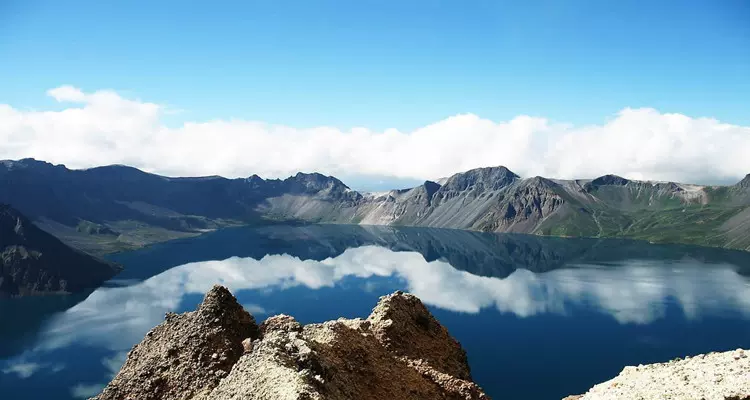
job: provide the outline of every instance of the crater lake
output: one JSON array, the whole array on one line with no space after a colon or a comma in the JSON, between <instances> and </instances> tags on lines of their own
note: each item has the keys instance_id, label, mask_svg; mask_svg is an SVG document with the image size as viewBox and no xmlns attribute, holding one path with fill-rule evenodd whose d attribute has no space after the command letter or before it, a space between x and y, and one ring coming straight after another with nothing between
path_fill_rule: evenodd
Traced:
<instances>
[{"instance_id":1,"label":"crater lake","mask_svg":"<svg viewBox=\"0 0 750 400\"><path fill-rule=\"evenodd\" d=\"M121 367L129 350L169 312L192 311L214 284L226 285L258 321L279 313L290 314L303 323L367 316L380 296L401 290L416 294L466 350L474 379L494 399L557 399L584 392L595 384L616 376L625 366L659 362L695 354L750 347L750 253L679 245L656 245L638 241L552 238L523 235L478 233L456 230L335 225L271 226L224 229L195 238L171 241L135 251L112 254L107 258L123 265L125 270L96 291L74 295L0 299L0 391L3 399L74 399L95 396Z\"/></svg>"}]
</instances>

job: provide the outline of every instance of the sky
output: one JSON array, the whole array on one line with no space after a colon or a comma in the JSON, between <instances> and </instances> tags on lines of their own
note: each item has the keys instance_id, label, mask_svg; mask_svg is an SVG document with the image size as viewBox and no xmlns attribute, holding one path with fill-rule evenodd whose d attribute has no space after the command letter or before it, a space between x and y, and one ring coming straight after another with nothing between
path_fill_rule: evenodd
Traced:
<instances>
[{"instance_id":1,"label":"sky","mask_svg":"<svg viewBox=\"0 0 750 400\"><path fill-rule=\"evenodd\" d=\"M77 168L120 162L161 174L285 177L299 171L332 173L354 186L372 188L436 179L475 167L503 165L523 176L585 178L614 173L632 178L710 183L733 182L750 172L750 11L750 0L702 1L422 1L131 1L127 2L0 0L0 141L0 159L32 157Z\"/></svg>"}]
</instances>

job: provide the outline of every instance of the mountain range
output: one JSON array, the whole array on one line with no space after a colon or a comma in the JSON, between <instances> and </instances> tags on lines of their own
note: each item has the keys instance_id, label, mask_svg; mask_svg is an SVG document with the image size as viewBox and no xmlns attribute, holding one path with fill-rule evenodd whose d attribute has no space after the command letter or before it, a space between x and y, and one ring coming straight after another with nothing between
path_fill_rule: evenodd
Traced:
<instances>
[{"instance_id":1,"label":"mountain range","mask_svg":"<svg viewBox=\"0 0 750 400\"><path fill-rule=\"evenodd\" d=\"M679 243L750 250L750 175L732 186L708 186L670 182L636 181L608 174L594 179L561 180L541 177L522 178L504 167L479 168L456 174L436 182L426 181L417 187L376 194L355 192L337 178L316 173L299 173L286 179L263 179L257 175L236 179L217 177L173 178L148 173L132 167L117 165L78 170L31 159L0 161L0 202L9 203L31 218L38 226L74 247L96 254L136 248L152 243L188 236L223 227L284 221L289 222L438 227L491 232L510 232L552 236L640 239L660 243Z\"/></svg>"}]
</instances>

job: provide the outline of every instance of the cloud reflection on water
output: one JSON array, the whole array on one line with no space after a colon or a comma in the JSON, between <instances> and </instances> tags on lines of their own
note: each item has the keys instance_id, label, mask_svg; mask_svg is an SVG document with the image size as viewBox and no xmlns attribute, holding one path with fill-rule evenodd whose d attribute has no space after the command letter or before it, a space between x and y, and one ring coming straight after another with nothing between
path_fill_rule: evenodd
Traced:
<instances>
[{"instance_id":1,"label":"cloud reflection on water","mask_svg":"<svg viewBox=\"0 0 750 400\"><path fill-rule=\"evenodd\" d=\"M190 263L179 266L132 286L99 289L87 299L56 318L45 332L41 347L49 349L65 346L73 342L81 342L114 350L124 350L141 340L145 332L162 321L165 312L177 309L186 294L204 294L215 283L223 284L235 293L245 290L280 290L300 286L315 289L334 286L345 277L395 277L403 281L407 289L419 297L428 305L457 312L476 313L491 306L499 311L527 317L542 313L566 314L575 306L593 308L610 315L620 323L649 323L664 316L669 301L675 302L689 319L696 319L705 314L737 312L750 316L750 283L729 265L708 265L693 261L658 262L634 260L611 266L578 266L538 274L522 269L517 270L505 279L478 276L459 270L442 261L427 262L421 254L413 252L395 252L376 245L348 249L338 256L320 261L304 260L287 255L269 255L259 259L233 257L225 260Z\"/></svg>"},{"instance_id":2,"label":"cloud reflection on water","mask_svg":"<svg viewBox=\"0 0 750 400\"><path fill-rule=\"evenodd\" d=\"M51 373L57 373L66 367L62 364L55 364L35 362L27 361L22 357L6 363L4 368L0 370L4 374L15 374L20 379L28 379L40 371L47 370Z\"/></svg>"}]
</instances>

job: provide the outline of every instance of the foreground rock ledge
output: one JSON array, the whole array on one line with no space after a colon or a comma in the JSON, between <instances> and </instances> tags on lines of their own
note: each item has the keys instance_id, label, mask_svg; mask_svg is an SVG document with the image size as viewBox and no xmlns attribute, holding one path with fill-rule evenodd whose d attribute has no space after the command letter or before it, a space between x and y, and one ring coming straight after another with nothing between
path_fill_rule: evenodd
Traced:
<instances>
[{"instance_id":1,"label":"foreground rock ledge","mask_svg":"<svg viewBox=\"0 0 750 400\"><path fill-rule=\"evenodd\" d=\"M144 340L129 352L126 363L110 384L94 400L242 399L267 400L360 399L364 400L433 399L465 400L490 398L471 380L466 354L460 345L415 296L399 292L382 297L367 319L340 320L302 326L290 316L282 315L271 317L258 326L253 317L244 310L226 288L214 285L196 311L180 315L168 314L165 322L150 331Z\"/></svg>"},{"instance_id":2,"label":"foreground rock ledge","mask_svg":"<svg viewBox=\"0 0 750 400\"><path fill-rule=\"evenodd\" d=\"M621 373L613 379L595 386L584 395L567 397L563 400L649 400L653 399L718 400L750 400L750 351L741 349L727 352L704 354L663 363L625 367Z\"/></svg>"}]
</instances>

